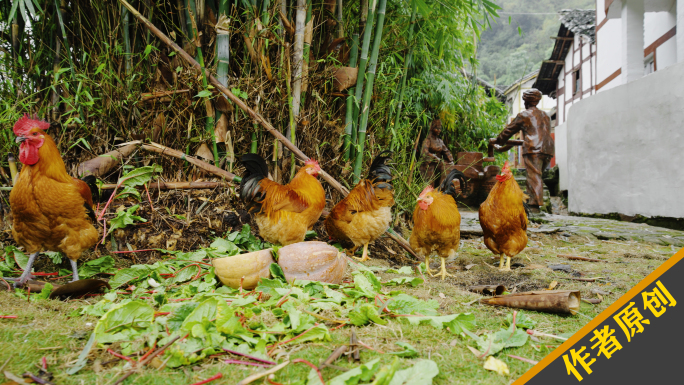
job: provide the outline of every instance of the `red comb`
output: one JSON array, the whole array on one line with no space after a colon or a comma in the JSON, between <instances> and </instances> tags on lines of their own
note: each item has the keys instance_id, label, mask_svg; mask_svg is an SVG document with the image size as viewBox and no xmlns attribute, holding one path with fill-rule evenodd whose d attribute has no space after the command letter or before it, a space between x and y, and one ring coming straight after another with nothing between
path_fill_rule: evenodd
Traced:
<instances>
[{"instance_id":1,"label":"red comb","mask_svg":"<svg viewBox=\"0 0 684 385\"><path fill-rule=\"evenodd\" d=\"M34 115L33 120L28 114L24 114L24 116L18 120L15 124L13 128L13 132L18 136L24 136L28 135L29 131L34 128L38 128L44 131L50 127L49 123L38 119L37 115Z\"/></svg>"}]
</instances>

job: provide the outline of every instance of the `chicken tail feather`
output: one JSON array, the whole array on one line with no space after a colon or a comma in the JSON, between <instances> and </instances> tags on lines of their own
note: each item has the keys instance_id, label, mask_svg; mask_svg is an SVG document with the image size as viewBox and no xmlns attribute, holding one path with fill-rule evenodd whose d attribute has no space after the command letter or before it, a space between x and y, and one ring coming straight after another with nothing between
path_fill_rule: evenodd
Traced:
<instances>
[{"instance_id":1,"label":"chicken tail feather","mask_svg":"<svg viewBox=\"0 0 684 385\"><path fill-rule=\"evenodd\" d=\"M390 182L392 179L392 175L390 166L385 163L391 159L391 153L388 149L380 153L373 161L370 167L368 179L369 179L375 183L380 182Z\"/></svg>"},{"instance_id":2,"label":"chicken tail feather","mask_svg":"<svg viewBox=\"0 0 684 385\"><path fill-rule=\"evenodd\" d=\"M261 190L260 181L268 177L268 167L264 159L260 156L256 154L244 154L241 159L242 164L245 166L246 170L242 178L240 185L240 199L247 205L249 213L253 213L261 210L261 202L265 196L265 192Z\"/></svg>"},{"instance_id":3,"label":"chicken tail feather","mask_svg":"<svg viewBox=\"0 0 684 385\"><path fill-rule=\"evenodd\" d=\"M454 179L459 179L461 183L461 191L465 191L467 188L467 184L465 176L462 172L456 169L452 169L442 183L439 188L443 193L451 195L455 201L458 195L453 183Z\"/></svg>"},{"instance_id":4,"label":"chicken tail feather","mask_svg":"<svg viewBox=\"0 0 684 385\"><path fill-rule=\"evenodd\" d=\"M526 214L529 219L530 217L530 208L528 204L524 201L523 202L523 206Z\"/></svg>"}]
</instances>

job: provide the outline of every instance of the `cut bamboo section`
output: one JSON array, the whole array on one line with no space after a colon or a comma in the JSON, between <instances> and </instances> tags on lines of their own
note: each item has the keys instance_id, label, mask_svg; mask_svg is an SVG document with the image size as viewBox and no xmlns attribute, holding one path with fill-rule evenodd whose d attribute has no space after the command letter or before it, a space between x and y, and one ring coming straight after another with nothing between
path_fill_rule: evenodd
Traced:
<instances>
[{"instance_id":1,"label":"cut bamboo section","mask_svg":"<svg viewBox=\"0 0 684 385\"><path fill-rule=\"evenodd\" d=\"M557 290L555 291L536 291L520 293L481 299L479 303L496 306L502 306L519 309L524 309L545 312L575 315L579 309L581 298L579 291L567 290Z\"/></svg>"},{"instance_id":2,"label":"cut bamboo section","mask_svg":"<svg viewBox=\"0 0 684 385\"><path fill-rule=\"evenodd\" d=\"M84 162L77 166L77 174L81 177L89 175L93 175L97 177L101 177L107 174L120 164L123 158L130 156L137 147L135 144L131 144L119 148Z\"/></svg>"}]
</instances>

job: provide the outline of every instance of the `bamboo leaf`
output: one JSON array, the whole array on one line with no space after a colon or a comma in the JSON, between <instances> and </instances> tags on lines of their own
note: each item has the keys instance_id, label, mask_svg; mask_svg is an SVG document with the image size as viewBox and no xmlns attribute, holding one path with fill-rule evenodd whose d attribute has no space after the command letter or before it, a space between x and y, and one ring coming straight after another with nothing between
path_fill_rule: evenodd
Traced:
<instances>
[{"instance_id":1,"label":"bamboo leaf","mask_svg":"<svg viewBox=\"0 0 684 385\"><path fill-rule=\"evenodd\" d=\"M8 24L12 24L11 23L14 19L16 15L17 8L19 4L22 0L14 0L12 7L10 11L8 22Z\"/></svg>"}]
</instances>

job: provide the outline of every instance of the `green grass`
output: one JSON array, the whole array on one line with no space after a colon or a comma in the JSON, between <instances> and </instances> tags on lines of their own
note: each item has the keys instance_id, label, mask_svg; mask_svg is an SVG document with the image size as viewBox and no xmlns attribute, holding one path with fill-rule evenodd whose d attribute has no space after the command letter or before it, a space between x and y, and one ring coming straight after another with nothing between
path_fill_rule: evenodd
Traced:
<instances>
[{"instance_id":1,"label":"green grass","mask_svg":"<svg viewBox=\"0 0 684 385\"><path fill-rule=\"evenodd\" d=\"M493 332L505 327L505 318L513 310L469 303L481 296L465 291L467 285L500 282L511 288L518 284L519 291L543 289L553 281L558 281L557 289L578 289L584 297L595 297L589 290L597 287L612 294L603 297L604 301L597 305L582 303L579 316L564 316L528 311L523 311L538 323L534 330L569 337L663 262L670 253L669 248L636 242L618 244L594 240L593 252L581 252L584 238L572 237L569 243L561 241L557 236L532 236L528 250L513 260L531 267L556 263L569 264L589 277L607 277L610 282L592 283L565 280L567 273L553 272L543 267L517 269L510 273L502 273L488 266L498 263L478 240L466 240L455 265L462 266L472 263L478 264L469 271L452 271L456 276L443 282L433 278L415 288L401 287L406 293L420 299L436 299L443 314L474 313L476 321L475 334ZM17 319L0 319L0 365L9 359L4 369L18 375L28 371L37 373L41 358L46 357L49 371L55 375L55 382L61 384L110 384L128 369L107 352L107 347L117 351L117 345L93 348L87 367L71 377L64 371L75 362L97 320L90 316L68 317L71 312L88 303L95 303L97 298L65 302L46 300L30 302L3 291L0 295L0 314L17 315ZM379 352L401 351L395 343L401 341L411 343L419 352L418 358L430 358L438 364L440 373L434 380L435 384L509 383L531 368L531 364L507 357L511 354L539 361L562 341L541 338L540 342L529 341L524 347L505 349L495 356L508 364L510 375L505 376L483 369L483 360L477 358L466 346L477 346L469 337L454 335L445 330L439 331L428 325L411 326L392 319L386 326L374 325L356 328L359 338ZM175 369L147 367L126 380L124 384L189 384L206 379L220 371L224 377L211 384L232 384L264 369L224 364L220 358L202 360L194 366ZM331 332L332 342L288 345L273 353L276 362L302 357L318 365L338 346L349 342L351 328L347 326ZM293 385L306 378L310 369L302 364L291 364L276 374L274 381ZM394 356L363 349L360 356L363 363L379 356L384 365L390 364ZM571 261L557 257L557 254L572 254L597 257L606 260L598 263ZM322 371L326 380L341 374L338 370L327 368ZM344 367L357 366L343 357L335 363ZM416 360L400 358L402 369L412 365ZM368 265L389 266L388 261L375 259ZM398 276L393 274L377 273L383 281ZM255 383L267 383L262 379Z\"/></svg>"}]
</instances>

